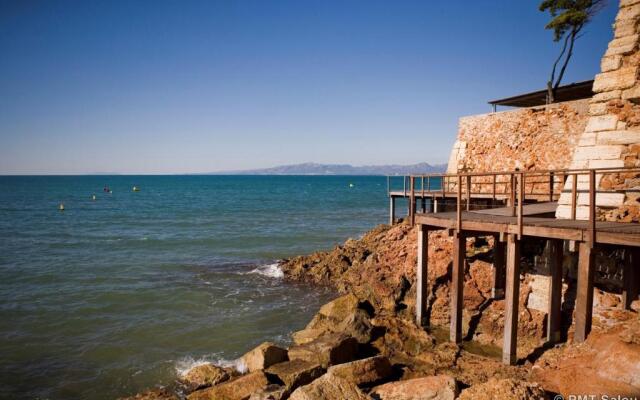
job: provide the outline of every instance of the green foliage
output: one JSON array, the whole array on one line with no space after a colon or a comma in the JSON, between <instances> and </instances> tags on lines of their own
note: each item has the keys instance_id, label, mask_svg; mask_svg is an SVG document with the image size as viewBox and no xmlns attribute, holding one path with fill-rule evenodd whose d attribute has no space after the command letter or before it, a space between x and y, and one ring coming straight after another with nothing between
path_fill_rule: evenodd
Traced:
<instances>
[{"instance_id":1,"label":"green foliage","mask_svg":"<svg viewBox=\"0 0 640 400\"><path fill-rule=\"evenodd\" d=\"M543 12L548 10L552 18L545 28L554 31L554 41L558 41L562 39L567 32L573 32L580 31L582 27L586 24L599 8L604 0L543 0L538 9Z\"/></svg>"}]
</instances>

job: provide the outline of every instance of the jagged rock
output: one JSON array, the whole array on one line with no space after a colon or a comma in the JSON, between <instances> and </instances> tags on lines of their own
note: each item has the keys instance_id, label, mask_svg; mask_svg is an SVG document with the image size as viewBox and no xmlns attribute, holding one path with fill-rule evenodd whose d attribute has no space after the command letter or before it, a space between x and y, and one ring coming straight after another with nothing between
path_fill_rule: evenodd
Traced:
<instances>
[{"instance_id":1,"label":"jagged rock","mask_svg":"<svg viewBox=\"0 0 640 400\"><path fill-rule=\"evenodd\" d=\"M321 364L325 369L329 366L343 363L351 361L355 359L358 349L358 342L350 336L338 333L327 334L307 344L294 346L289 349L289 357L293 360L298 359Z\"/></svg>"},{"instance_id":2,"label":"jagged rock","mask_svg":"<svg viewBox=\"0 0 640 400\"><path fill-rule=\"evenodd\" d=\"M322 375L326 370L318 363L297 359L293 360L277 364L276 364L268 368L265 372L270 378L273 377L283 383L285 388L291 392L300 386L308 384Z\"/></svg>"},{"instance_id":3,"label":"jagged rock","mask_svg":"<svg viewBox=\"0 0 640 400\"><path fill-rule=\"evenodd\" d=\"M210 386L216 385L229 379L230 375L222 368L211 364L204 364L192 368L185 374L181 377L180 381L191 391Z\"/></svg>"},{"instance_id":4,"label":"jagged rock","mask_svg":"<svg viewBox=\"0 0 640 400\"><path fill-rule=\"evenodd\" d=\"M349 335L355 338L360 343L368 343L371 339L371 334L372 326L370 322L370 316L368 312L360 307L360 302L352 293L338 298L324 305L309 323L304 330L296 332L292 335L295 344L306 344L316 339L326 333L341 332Z\"/></svg>"},{"instance_id":5,"label":"jagged rock","mask_svg":"<svg viewBox=\"0 0 640 400\"><path fill-rule=\"evenodd\" d=\"M517 381L513 379L504 379L490 378L487 382L472 386L461 393L459 400L492 400L496 399L507 400L539 400L545 398L545 392L541 386L536 383L532 383L521 381Z\"/></svg>"},{"instance_id":6,"label":"jagged rock","mask_svg":"<svg viewBox=\"0 0 640 400\"><path fill-rule=\"evenodd\" d=\"M457 394L457 385L455 379L447 375L439 375L393 382L388 383L375 387L371 390L371 394L376 398L382 400L429 400L433 399L444 400L454 400Z\"/></svg>"},{"instance_id":7,"label":"jagged rock","mask_svg":"<svg viewBox=\"0 0 640 400\"><path fill-rule=\"evenodd\" d=\"M208 388L196 391L188 396L187 400L247 400L254 393L266 388L269 384L267 377L262 371L256 371L227 382Z\"/></svg>"},{"instance_id":8,"label":"jagged rock","mask_svg":"<svg viewBox=\"0 0 640 400\"><path fill-rule=\"evenodd\" d=\"M394 363L402 363L411 358L433 349L435 342L434 338L414 323L397 317L382 317L372 320L373 325L385 333L372 342L372 346L378 350L382 355L387 356Z\"/></svg>"},{"instance_id":9,"label":"jagged rock","mask_svg":"<svg viewBox=\"0 0 640 400\"><path fill-rule=\"evenodd\" d=\"M330 374L325 374L308 385L300 387L293 392L290 398L292 400L364 400L369 398L354 384L343 378L337 377Z\"/></svg>"},{"instance_id":10,"label":"jagged rock","mask_svg":"<svg viewBox=\"0 0 640 400\"><path fill-rule=\"evenodd\" d=\"M374 384L379 382L389 377L392 373L392 367L387 357L381 356L375 356L330 367L328 372L335 376L343 378L360 386Z\"/></svg>"},{"instance_id":11,"label":"jagged rock","mask_svg":"<svg viewBox=\"0 0 640 400\"><path fill-rule=\"evenodd\" d=\"M255 392L249 397L249 400L280 400L288 398L290 391L283 386L275 384L271 384L266 387Z\"/></svg>"},{"instance_id":12,"label":"jagged rock","mask_svg":"<svg viewBox=\"0 0 640 400\"><path fill-rule=\"evenodd\" d=\"M154 389L143 392L129 397L119 399L121 400L179 400L179 398L176 394L165 388L157 388L159 389Z\"/></svg>"},{"instance_id":13,"label":"jagged rock","mask_svg":"<svg viewBox=\"0 0 640 400\"><path fill-rule=\"evenodd\" d=\"M243 356L242 361L249 372L265 369L272 365L288 360L287 350L279 347L270 342L265 342L260 345Z\"/></svg>"}]
</instances>

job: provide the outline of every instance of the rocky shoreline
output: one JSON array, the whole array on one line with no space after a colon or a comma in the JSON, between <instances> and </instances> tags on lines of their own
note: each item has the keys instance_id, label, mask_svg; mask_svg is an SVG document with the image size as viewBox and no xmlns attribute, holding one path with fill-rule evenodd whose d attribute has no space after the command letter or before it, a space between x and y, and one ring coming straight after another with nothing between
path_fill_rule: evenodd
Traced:
<instances>
[{"instance_id":1,"label":"rocky shoreline","mask_svg":"<svg viewBox=\"0 0 640 400\"><path fill-rule=\"evenodd\" d=\"M428 312L432 326L428 331L414 323L415 297L416 230L407 224L379 226L357 240L351 239L331 250L285 260L280 265L286 279L334 287L343 295L324 305L304 329L292 335L293 344L287 349L265 342L240 358L240 371L208 364L195 367L182 376L176 390L161 387L126 399L251 400L390 399L530 399L551 398L555 395L588 394L640 396L640 304L634 304L634 312L620 309L617 295L597 291L594 313L594 329L586 343L578 345L572 343L572 316L570 310L564 313L566 342L551 348L544 346L546 314L527 307L531 276L526 273L521 277L523 289L520 298L518 366L505 366L497 356L502 342L504 302L491 297L491 243L480 240L468 241L464 294L464 326L465 342L461 347L447 340L449 316L449 281L452 244L448 236L435 232L430 233L429 268L430 295Z\"/></svg>"}]
</instances>

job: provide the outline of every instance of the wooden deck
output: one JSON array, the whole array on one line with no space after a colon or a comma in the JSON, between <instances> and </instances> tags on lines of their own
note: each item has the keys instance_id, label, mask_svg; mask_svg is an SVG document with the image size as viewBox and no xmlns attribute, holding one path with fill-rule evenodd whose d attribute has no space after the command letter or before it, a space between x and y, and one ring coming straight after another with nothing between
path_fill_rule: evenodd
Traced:
<instances>
[{"instance_id":1,"label":"wooden deck","mask_svg":"<svg viewBox=\"0 0 640 400\"><path fill-rule=\"evenodd\" d=\"M509 364L516 363L517 333L519 310L521 251L522 242L533 238L547 240L549 252L547 261L550 273L547 334L548 341L554 343L560 339L564 245L567 240L573 245L567 248L578 250L577 292L575 305L574 342L585 341L591 329L595 267L595 248L604 245L625 247L623 279L623 307L628 308L640 293L640 224L598 221L596 194L607 192L598 187L597 177L607 174L640 174L639 168L566 170L560 171L519 171L447 174L439 177L450 191L424 191L416 189L416 181L424 182L426 177L410 176L408 191L390 191L390 223L394 222L395 197L409 198L409 221L419 225L416 284L416 319L419 324L429 324L426 320L428 292L428 250L429 230L446 230L453 239L450 310L451 314L450 339L454 342L462 341L462 321L466 247L466 239L475 236L494 236L493 263L493 297L505 299L503 362ZM571 219L556 219L557 198L570 195ZM578 197L582 192L588 200L588 220L577 219ZM497 183L509 181L508 194L496 192ZM545 194L537 191L541 177L548 177L542 184L549 186ZM438 209L438 199L445 199L447 207ZM416 199L422 199L422 212L417 212ZM588 185L587 191L577 183L582 178ZM427 211L423 201L433 199ZM477 191L485 186L484 193ZM496 179L502 175L508 179Z\"/></svg>"},{"instance_id":2,"label":"wooden deck","mask_svg":"<svg viewBox=\"0 0 640 400\"><path fill-rule=\"evenodd\" d=\"M589 221L583 220L569 220L531 216L540 213L548 212L550 207L549 203L542 203L523 207L524 214L522 234L525 236L576 241L580 242L589 240ZM462 230L476 233L497 234L518 234L519 230L517 217L509 215L511 208L501 208L492 210L470 211L462 211ZM640 224L636 224L596 221L596 243L629 246L640 246ZM428 230L439 229L456 229L457 223L457 212L445 212L443 213L417 213L415 218L417 224L426 225Z\"/></svg>"}]
</instances>

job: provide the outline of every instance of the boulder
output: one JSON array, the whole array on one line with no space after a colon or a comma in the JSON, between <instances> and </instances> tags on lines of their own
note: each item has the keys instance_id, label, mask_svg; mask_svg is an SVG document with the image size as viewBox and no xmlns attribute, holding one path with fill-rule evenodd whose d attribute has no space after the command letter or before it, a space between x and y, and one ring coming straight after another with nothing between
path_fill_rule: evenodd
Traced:
<instances>
[{"instance_id":1,"label":"boulder","mask_svg":"<svg viewBox=\"0 0 640 400\"><path fill-rule=\"evenodd\" d=\"M288 352L290 360L298 359L320 364L324 369L329 366L343 363L351 361L355 359L358 351L358 344L357 340L347 335L336 333L324 335L306 344L291 347Z\"/></svg>"},{"instance_id":2,"label":"boulder","mask_svg":"<svg viewBox=\"0 0 640 400\"><path fill-rule=\"evenodd\" d=\"M308 384L319 377L326 371L319 363L297 359L293 360L277 364L276 364L268 368L265 372L271 381L281 381L285 388L291 392L300 386Z\"/></svg>"},{"instance_id":3,"label":"boulder","mask_svg":"<svg viewBox=\"0 0 640 400\"><path fill-rule=\"evenodd\" d=\"M455 379L447 375L440 375L436 376L432 376L392 382L377 386L372 389L371 394L376 398L382 400L452 400L456 398L457 392L457 385Z\"/></svg>"},{"instance_id":4,"label":"boulder","mask_svg":"<svg viewBox=\"0 0 640 400\"><path fill-rule=\"evenodd\" d=\"M224 369L212 364L204 364L192 368L183 375L180 380L187 388L190 391L196 390L202 388L215 385L227 381L230 377L228 373Z\"/></svg>"},{"instance_id":5,"label":"boulder","mask_svg":"<svg viewBox=\"0 0 640 400\"><path fill-rule=\"evenodd\" d=\"M176 394L165 388L159 388L155 389L152 389L129 397L119 399L121 400L178 400L180 399Z\"/></svg>"},{"instance_id":6,"label":"boulder","mask_svg":"<svg viewBox=\"0 0 640 400\"><path fill-rule=\"evenodd\" d=\"M270 342L265 342L244 355L241 359L247 370L247 371L252 372L265 369L272 365L288 360L287 350L279 347Z\"/></svg>"},{"instance_id":7,"label":"boulder","mask_svg":"<svg viewBox=\"0 0 640 400\"><path fill-rule=\"evenodd\" d=\"M266 388L269 384L266 375L261 371L256 371L240 377L206 389L195 391L186 398L189 400L247 400L254 393Z\"/></svg>"},{"instance_id":8,"label":"boulder","mask_svg":"<svg viewBox=\"0 0 640 400\"><path fill-rule=\"evenodd\" d=\"M271 384L266 387L255 392L249 397L249 400L280 400L288 398L290 391L286 388L280 385L275 384Z\"/></svg>"},{"instance_id":9,"label":"boulder","mask_svg":"<svg viewBox=\"0 0 640 400\"><path fill-rule=\"evenodd\" d=\"M324 305L320 309L318 313L326 317L333 318L340 321L344 319L355 311L359 306L359 301L357 297L350 293L340 297Z\"/></svg>"},{"instance_id":10,"label":"boulder","mask_svg":"<svg viewBox=\"0 0 640 400\"><path fill-rule=\"evenodd\" d=\"M347 334L355 338L360 343L368 343L371 339L372 326L369 313L360 306L359 300L352 294L348 294L322 306L320 310L309 323L305 329L294 333L292 336L295 344L306 344L327 333L331 333L338 332Z\"/></svg>"},{"instance_id":11,"label":"boulder","mask_svg":"<svg viewBox=\"0 0 640 400\"><path fill-rule=\"evenodd\" d=\"M355 384L350 382L343 378L337 377L331 374L325 374L308 385L300 387L294 391L290 397L290 400L362 400L369 399Z\"/></svg>"},{"instance_id":12,"label":"boulder","mask_svg":"<svg viewBox=\"0 0 640 400\"><path fill-rule=\"evenodd\" d=\"M462 392L459 398L461 400L491 400L495 399L514 400L537 400L545 398L545 392L539 384L522 381L517 381L513 379L504 379L490 378L487 382L472 386Z\"/></svg>"},{"instance_id":13,"label":"boulder","mask_svg":"<svg viewBox=\"0 0 640 400\"><path fill-rule=\"evenodd\" d=\"M328 371L335 376L345 379L359 386L371 385L379 382L389 377L392 373L392 367L390 361L385 356L376 356L367 358L330 367Z\"/></svg>"}]
</instances>

